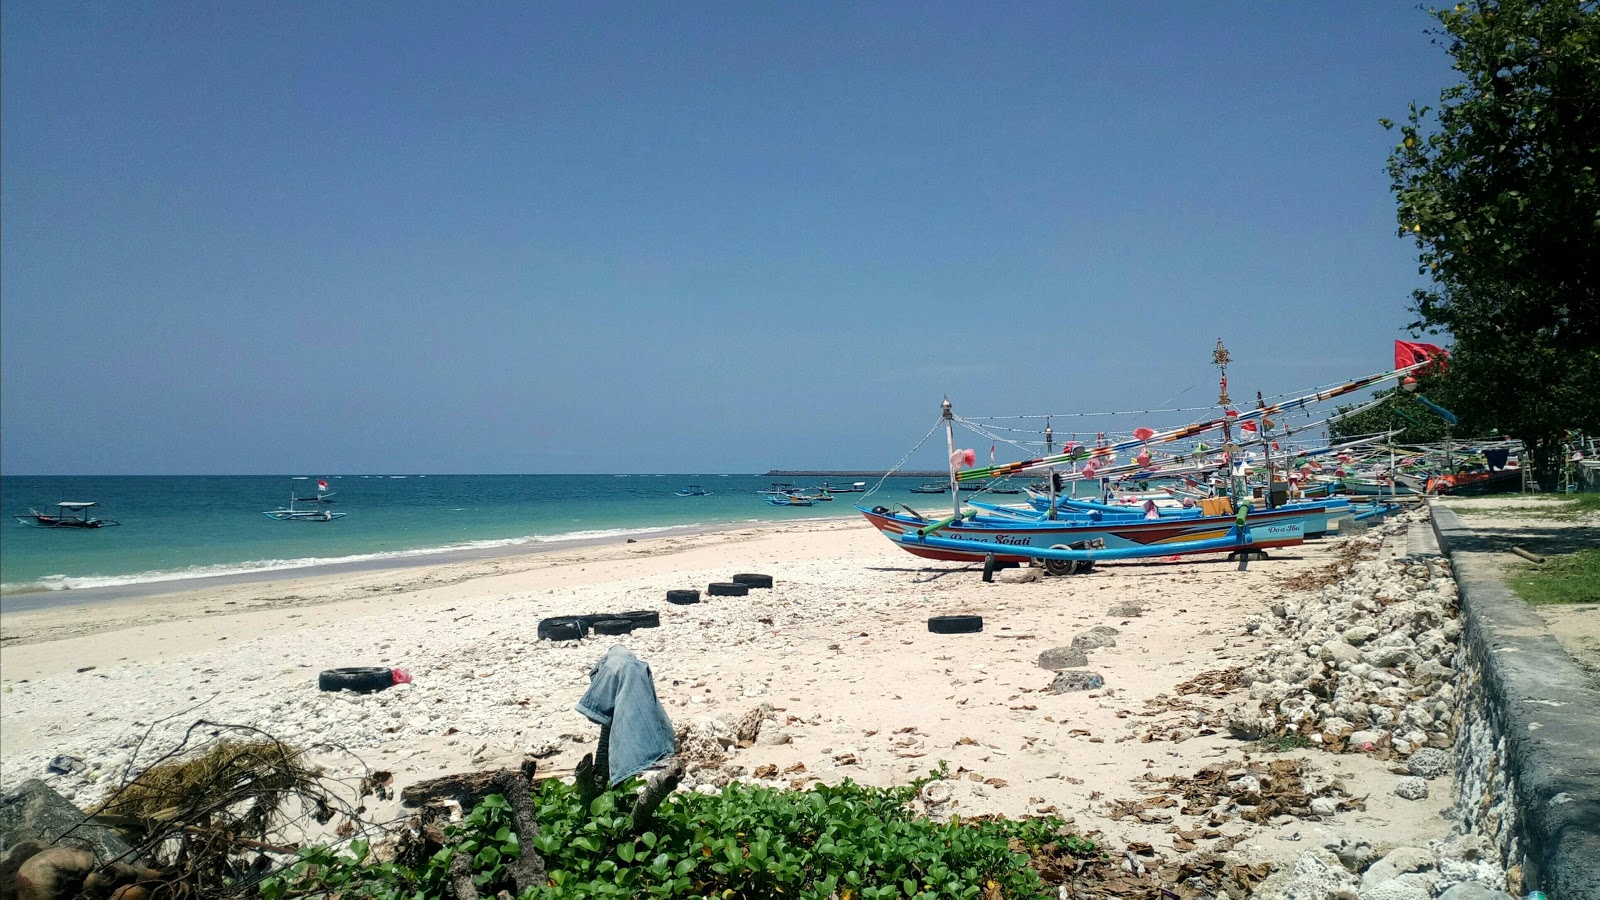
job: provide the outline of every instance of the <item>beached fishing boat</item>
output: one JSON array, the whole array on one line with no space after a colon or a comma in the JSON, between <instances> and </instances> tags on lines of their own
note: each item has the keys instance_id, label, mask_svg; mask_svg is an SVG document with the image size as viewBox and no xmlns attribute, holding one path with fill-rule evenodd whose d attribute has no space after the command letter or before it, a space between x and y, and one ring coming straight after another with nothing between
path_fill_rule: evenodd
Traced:
<instances>
[{"instance_id":1,"label":"beached fishing boat","mask_svg":"<svg viewBox=\"0 0 1600 900\"><path fill-rule=\"evenodd\" d=\"M291 500L287 507L262 513L272 519L280 521L319 522L328 522L345 517L346 513L333 511L325 509L295 509L296 499L291 492Z\"/></svg>"},{"instance_id":2,"label":"beached fishing boat","mask_svg":"<svg viewBox=\"0 0 1600 900\"><path fill-rule=\"evenodd\" d=\"M953 482L968 485L1021 474L1049 473L1046 515L1030 519L1026 511L1011 510L1001 514L963 511L958 491L950 518L934 521L909 510L904 514L882 507L857 507L871 524L908 552L926 558L959 562L1044 560L1052 570L1071 571L1073 566L1102 559L1134 559L1226 551L1256 551L1302 543L1308 533L1327 531L1331 518L1352 516L1347 503L1335 511L1325 502L1284 503L1288 485L1272 476L1272 462L1263 449L1269 503L1265 509L1250 502L1248 480L1254 457L1241 451L1247 435L1267 441L1275 425L1268 418L1406 375L1430 363L1419 363L1355 380L1330 389L1269 405L1258 397L1256 409L1241 411L1231 407L1226 390L1227 354L1220 341L1213 360L1222 370L1221 417L1159 432L1137 427L1129 440L1099 443L1093 449L1072 444L1059 454L963 470L974 463L974 450L956 450L953 432L954 417L948 399L941 405ZM1229 495L1198 500L1199 512L1184 509L1163 492L1142 497L1138 508L1081 502L1062 517L1056 479L1097 479L1107 486L1113 478L1156 475L1151 449L1215 430L1223 432L1219 476ZM1183 465L1216 466L1217 461L1202 442L1192 454L1179 452L1169 461ZM1132 466L1114 465L1115 455L1130 450L1137 452ZM1159 497L1176 509L1162 510L1155 501ZM1060 474L1058 467L1071 465L1076 471Z\"/></svg>"},{"instance_id":3,"label":"beached fishing boat","mask_svg":"<svg viewBox=\"0 0 1600 900\"><path fill-rule=\"evenodd\" d=\"M95 502L62 501L56 504L57 514L40 513L37 509L30 508L28 515L18 514L13 517L20 523L34 527L47 528L96 528L118 526L119 522L91 517L88 510L99 504Z\"/></svg>"},{"instance_id":4,"label":"beached fishing boat","mask_svg":"<svg viewBox=\"0 0 1600 900\"><path fill-rule=\"evenodd\" d=\"M1306 509L1253 511L1246 517L1247 536L1237 530L1236 516L1228 515L1178 519L1080 521L1023 520L981 515L937 522L915 514L895 512L881 506L869 509L857 507L872 525L913 555L942 561L981 562L992 553L999 562L1021 562L1031 558L1050 558L1034 551L1082 548L1099 543L1100 549L1136 551L1135 555L1099 556L1103 559L1173 556L1228 549L1217 541L1245 541L1251 551L1304 543Z\"/></svg>"}]
</instances>

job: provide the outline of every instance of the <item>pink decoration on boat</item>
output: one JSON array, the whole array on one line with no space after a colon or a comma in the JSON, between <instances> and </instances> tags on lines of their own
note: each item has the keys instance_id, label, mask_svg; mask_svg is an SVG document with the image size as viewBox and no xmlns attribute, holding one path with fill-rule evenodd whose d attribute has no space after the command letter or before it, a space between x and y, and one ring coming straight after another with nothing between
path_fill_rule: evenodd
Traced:
<instances>
[{"instance_id":1,"label":"pink decoration on boat","mask_svg":"<svg viewBox=\"0 0 1600 900\"><path fill-rule=\"evenodd\" d=\"M1149 440L1155 433L1152 429L1145 427L1141 427L1134 430L1133 435L1136 439L1142 441Z\"/></svg>"},{"instance_id":2,"label":"pink decoration on boat","mask_svg":"<svg viewBox=\"0 0 1600 900\"><path fill-rule=\"evenodd\" d=\"M1158 509L1154 500L1147 499L1144 503L1143 507L1145 519L1157 519L1160 517Z\"/></svg>"},{"instance_id":3,"label":"pink decoration on boat","mask_svg":"<svg viewBox=\"0 0 1600 900\"><path fill-rule=\"evenodd\" d=\"M951 465L955 468L962 468L974 466L976 459L976 451L973 449L958 449L951 456Z\"/></svg>"}]
</instances>

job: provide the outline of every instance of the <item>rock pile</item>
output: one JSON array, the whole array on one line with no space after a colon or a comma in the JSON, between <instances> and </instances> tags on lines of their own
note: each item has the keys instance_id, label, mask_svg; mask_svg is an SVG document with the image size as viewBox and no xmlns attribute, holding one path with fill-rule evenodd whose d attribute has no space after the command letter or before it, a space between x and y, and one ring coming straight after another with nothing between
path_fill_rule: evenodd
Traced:
<instances>
[{"instance_id":1,"label":"rock pile","mask_svg":"<svg viewBox=\"0 0 1600 900\"><path fill-rule=\"evenodd\" d=\"M1252 896L1260 900L1292 900L1296 898L1346 898L1364 900L1428 900L1437 896L1483 900L1511 897L1505 891L1505 876L1493 859L1494 854L1487 840L1479 835L1462 835L1428 843L1428 847L1399 847L1380 858L1365 841L1352 844L1347 841L1306 852L1293 865L1269 877L1258 886Z\"/></svg>"},{"instance_id":2,"label":"rock pile","mask_svg":"<svg viewBox=\"0 0 1600 900\"><path fill-rule=\"evenodd\" d=\"M1271 615L1251 618L1247 627L1257 633L1277 634L1281 639L1260 663L1241 672L1240 682L1249 687L1251 702L1231 712L1231 728L1243 737L1299 735L1332 751L1373 752L1407 757L1421 750L1451 747L1451 710L1455 695L1451 665L1460 631L1457 587L1443 558L1404 558L1356 561L1345 577L1315 593L1296 594L1273 605ZM1425 756L1414 773L1428 778L1442 774L1449 758L1440 754ZM1381 535L1353 539L1376 547ZM1383 526L1384 530L1405 529L1404 521Z\"/></svg>"}]
</instances>

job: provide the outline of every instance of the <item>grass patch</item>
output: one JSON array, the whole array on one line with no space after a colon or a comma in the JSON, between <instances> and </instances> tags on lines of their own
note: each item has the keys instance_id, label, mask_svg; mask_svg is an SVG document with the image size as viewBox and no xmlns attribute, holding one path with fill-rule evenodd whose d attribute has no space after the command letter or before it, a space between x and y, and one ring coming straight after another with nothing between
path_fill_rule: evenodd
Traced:
<instances>
[{"instance_id":1,"label":"grass patch","mask_svg":"<svg viewBox=\"0 0 1600 900\"><path fill-rule=\"evenodd\" d=\"M1292 750L1309 748L1313 745L1310 739L1303 735L1295 734L1288 734L1280 736L1263 738L1258 743L1259 751L1264 752L1284 752Z\"/></svg>"},{"instance_id":2,"label":"grass patch","mask_svg":"<svg viewBox=\"0 0 1600 900\"><path fill-rule=\"evenodd\" d=\"M1515 518L1569 520L1600 512L1600 494L1585 493L1569 497L1543 496L1536 498L1540 501L1538 505L1506 506L1472 506L1451 504L1447 507L1462 516L1501 516Z\"/></svg>"},{"instance_id":3,"label":"grass patch","mask_svg":"<svg viewBox=\"0 0 1600 900\"><path fill-rule=\"evenodd\" d=\"M1509 573L1511 585L1522 598L1533 604L1586 603L1600 602L1600 548L1549 557L1546 564L1520 564L1512 567Z\"/></svg>"}]
</instances>

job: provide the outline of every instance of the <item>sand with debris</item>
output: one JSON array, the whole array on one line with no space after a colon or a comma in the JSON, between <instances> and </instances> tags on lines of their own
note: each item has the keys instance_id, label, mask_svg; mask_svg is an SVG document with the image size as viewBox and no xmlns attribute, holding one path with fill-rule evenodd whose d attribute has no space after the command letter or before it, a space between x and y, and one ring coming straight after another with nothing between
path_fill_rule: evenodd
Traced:
<instances>
[{"instance_id":1,"label":"sand with debris","mask_svg":"<svg viewBox=\"0 0 1600 900\"><path fill-rule=\"evenodd\" d=\"M765 703L772 708L753 747L728 746L720 763L692 774L691 789L711 790L731 777L799 787L813 780L901 784L945 762L952 774L932 799L941 814L1057 814L1149 858L1228 848L1244 858L1286 862L1308 847L1367 837L1380 850L1442 836L1452 788L1445 775L1422 801L1395 796L1397 762L1372 753L1333 754L1313 747L1274 753L1230 735L1219 711L1249 700L1237 674L1265 656L1282 634L1250 624L1298 592L1284 580L1338 564L1342 540L1313 541L1241 567L1214 554L1178 562L1103 563L1091 574L1029 581L1020 569L985 584L976 569L910 557L860 521L837 520L734 530L449 565L236 585L96 606L3 615L0 663L0 784L42 776L82 805L97 799L198 719L256 726L291 743L335 742L345 750L321 755L336 772L364 765L393 772L398 787L439 774L510 764L537 753L544 769L570 768L594 743L598 730L572 709L587 685L586 668L613 643L623 643L652 665L659 695L676 723L713 735ZM1334 803L1327 815L1200 801L1208 783L1238 781L1250 765L1295 776L1267 780ZM535 626L545 616L659 609L661 628L557 644L536 639ZM1086 649L1087 667L1105 680L1100 689L1055 694L1038 657L1096 626L1109 626L1115 646ZM318 692L317 671L354 664L404 667L416 681L368 697ZM664 602L664 591L722 581L737 571L772 574L775 588L683 607ZM931 635L925 620L945 613L980 613L986 625L978 635ZM1374 530L1363 551L1379 560L1404 554L1403 524ZM81 759L81 772L45 777L46 762L60 754ZM1113 605L1141 603L1142 616L1107 616Z\"/></svg>"}]
</instances>

